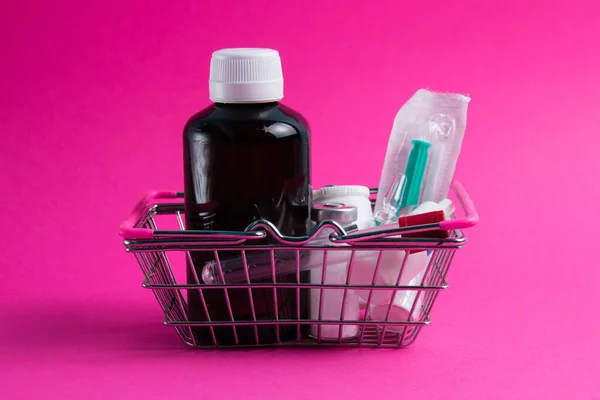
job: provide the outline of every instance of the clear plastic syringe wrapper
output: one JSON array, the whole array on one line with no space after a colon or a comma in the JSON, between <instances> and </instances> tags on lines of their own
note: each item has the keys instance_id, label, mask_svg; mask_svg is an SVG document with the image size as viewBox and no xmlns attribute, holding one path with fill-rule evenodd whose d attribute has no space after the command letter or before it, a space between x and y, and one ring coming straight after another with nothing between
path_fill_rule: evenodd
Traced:
<instances>
[{"instance_id":1,"label":"clear plastic syringe wrapper","mask_svg":"<svg viewBox=\"0 0 600 400\"><path fill-rule=\"evenodd\" d=\"M426 201L438 202L447 198L466 127L467 108L470 98L466 95L447 93L438 93L423 89L415 93L396 115L389 141L381 177L375 209L376 225L394 222L401 214L403 210L409 210Z\"/></svg>"}]
</instances>

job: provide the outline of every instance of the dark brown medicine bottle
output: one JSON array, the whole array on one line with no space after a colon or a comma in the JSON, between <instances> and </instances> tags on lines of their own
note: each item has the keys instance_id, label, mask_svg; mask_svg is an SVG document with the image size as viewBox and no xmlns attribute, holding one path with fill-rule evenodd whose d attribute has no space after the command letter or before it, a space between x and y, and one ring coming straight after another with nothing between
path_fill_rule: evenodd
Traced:
<instances>
[{"instance_id":1,"label":"dark brown medicine bottle","mask_svg":"<svg viewBox=\"0 0 600 400\"><path fill-rule=\"evenodd\" d=\"M307 123L300 114L279 103L283 96L283 81L279 54L273 49L224 49L213 53L211 61L210 97L214 104L192 116L185 126L183 137L186 229L240 231L255 220L266 219L273 223L283 235L304 236L310 228L311 193L309 159L309 131ZM188 317L190 321L226 322L232 320L226 299L228 295L234 320L252 321L254 311L257 321L266 320L307 318L309 308L307 292L303 289L298 299L295 289L278 289L275 297L272 289L251 289L251 297L247 289L207 289L202 292L206 304L207 316L199 290L188 290ZM261 345L296 337L296 327L292 325L257 324L256 331L254 326L240 326L236 327L237 343L242 344L256 344L256 333ZM202 267L215 259L214 251L192 251L187 273L188 284L202 283ZM214 326L214 334L219 345L235 345L236 339L232 326ZM212 332L205 326L196 326L191 329L198 344L213 344ZM241 251L218 251L219 259L240 259ZM277 282L296 283L296 275L277 276ZM267 238L252 243L266 245L273 243L273 239ZM272 278L266 279L259 282L272 283ZM309 280L304 272L300 280Z\"/></svg>"}]
</instances>

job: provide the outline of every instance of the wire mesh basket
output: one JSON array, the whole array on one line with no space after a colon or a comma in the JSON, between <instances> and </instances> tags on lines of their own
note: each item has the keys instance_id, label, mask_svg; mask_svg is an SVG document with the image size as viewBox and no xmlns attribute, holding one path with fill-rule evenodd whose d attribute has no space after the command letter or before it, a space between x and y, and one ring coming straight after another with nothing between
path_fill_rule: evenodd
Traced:
<instances>
[{"instance_id":1,"label":"wire mesh basket","mask_svg":"<svg viewBox=\"0 0 600 400\"><path fill-rule=\"evenodd\" d=\"M404 347L415 341L422 327L430 323L430 313L439 292L448 287L446 276L457 249L462 248L466 241L462 230L477 223L478 215L466 191L456 180L452 190L462 210L462 216L437 223L372 231L348 232L334 221L322 221L305 237L288 237L280 234L274 225L264 220L256 221L244 231L185 231L183 194L178 192L151 192L140 201L120 229L126 250L134 254L144 273L143 287L153 292L164 313L164 324L172 326L187 345L200 348L218 348L272 346L341 346ZM440 230L448 232L447 238L419 237L420 233ZM329 240L317 240L325 231ZM406 275L419 269L419 273L413 277ZM270 238L269 245L265 245L265 238ZM386 273L388 280L380 279Z\"/></svg>"}]
</instances>

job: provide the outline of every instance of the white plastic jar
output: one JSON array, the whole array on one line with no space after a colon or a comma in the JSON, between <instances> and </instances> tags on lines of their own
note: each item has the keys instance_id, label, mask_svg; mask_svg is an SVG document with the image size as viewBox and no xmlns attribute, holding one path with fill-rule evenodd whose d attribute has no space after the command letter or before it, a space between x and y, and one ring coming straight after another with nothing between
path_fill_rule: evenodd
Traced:
<instances>
[{"instance_id":1,"label":"white plastic jar","mask_svg":"<svg viewBox=\"0 0 600 400\"><path fill-rule=\"evenodd\" d=\"M319 289L310 289L310 320L358 320L360 315L359 298L354 290L347 290L323 288ZM308 262L313 265L319 265L320 267L310 269L310 282L314 284L330 284L343 285L347 283L347 270L351 255L351 250L332 250L328 252L326 271L323 275L323 265L325 260L323 251L311 250ZM314 204L311 213L311 219L316 223L328 220L332 220L345 227L355 224L358 216L357 207L330 202L326 205L320 204ZM336 341L340 339L344 340L354 338L359 335L359 326L347 324L316 324L311 326L310 333L312 337L327 341ZM315 240L316 244L320 242L331 245L329 237L333 230L328 228L323 230Z\"/></svg>"},{"instance_id":2,"label":"white plastic jar","mask_svg":"<svg viewBox=\"0 0 600 400\"><path fill-rule=\"evenodd\" d=\"M368 187L355 185L341 185L339 186L326 186L313 192L313 203L317 204L338 203L349 206L353 206L357 207L358 217L356 224L359 230L371 227L373 222L373 213L370 198L370 191Z\"/></svg>"}]
</instances>

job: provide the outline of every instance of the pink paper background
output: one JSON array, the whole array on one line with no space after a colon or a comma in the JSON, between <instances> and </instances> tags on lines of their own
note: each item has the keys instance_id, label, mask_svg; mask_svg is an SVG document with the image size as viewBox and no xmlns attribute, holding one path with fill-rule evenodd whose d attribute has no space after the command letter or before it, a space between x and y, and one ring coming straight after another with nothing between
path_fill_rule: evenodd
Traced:
<instances>
[{"instance_id":1,"label":"pink paper background","mask_svg":"<svg viewBox=\"0 0 600 400\"><path fill-rule=\"evenodd\" d=\"M598 161L600 26L596 1L401 1L352 5L343 1L202 1L190 2L120 1L11 1L0 5L0 185L4 200L1 207L0 322L0 398L263 398L487 398L592 399L600 395L598 376L599 346L597 233L600 165ZM174 331L161 325L161 313L152 295L140 287L142 275L133 257L125 252L115 230L145 190L182 188L181 129L187 117L207 104L208 62L212 49L240 46L273 47L281 51L286 81L286 103L302 112L312 124L314 186L330 183L377 184L392 120L398 108L420 87L469 93L473 98L469 111L468 128L457 173L477 204L483 222L469 233L469 244L457 257L448 277L452 288L440 295L432 314L433 324L406 350L329 350L192 351L179 342Z\"/></svg>"}]
</instances>

